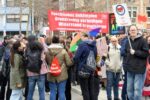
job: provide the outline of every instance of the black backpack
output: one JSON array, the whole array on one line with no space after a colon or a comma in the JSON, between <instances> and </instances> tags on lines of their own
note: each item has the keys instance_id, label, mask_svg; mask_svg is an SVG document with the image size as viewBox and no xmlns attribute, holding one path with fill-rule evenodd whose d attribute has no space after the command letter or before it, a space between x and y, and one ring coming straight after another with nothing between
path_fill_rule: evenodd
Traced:
<instances>
[{"instance_id":1,"label":"black backpack","mask_svg":"<svg viewBox=\"0 0 150 100\"><path fill-rule=\"evenodd\" d=\"M41 52L37 50L35 51L27 50L26 54L26 58L27 64L26 62L26 67L29 71L37 73L40 73L42 63L41 56Z\"/></svg>"}]
</instances>

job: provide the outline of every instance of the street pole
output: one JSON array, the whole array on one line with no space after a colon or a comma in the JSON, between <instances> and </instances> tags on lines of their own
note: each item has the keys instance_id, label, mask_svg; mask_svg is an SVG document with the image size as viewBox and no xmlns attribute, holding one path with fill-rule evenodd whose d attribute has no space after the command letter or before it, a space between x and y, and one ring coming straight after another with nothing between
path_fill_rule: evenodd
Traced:
<instances>
[{"instance_id":1,"label":"street pole","mask_svg":"<svg viewBox=\"0 0 150 100\"><path fill-rule=\"evenodd\" d=\"M6 19L6 6L7 8L6 4L6 0L4 0L4 14L5 12L4 16L3 27L4 27L3 30L3 37L6 36L6 22L7 24Z\"/></svg>"},{"instance_id":2,"label":"street pole","mask_svg":"<svg viewBox=\"0 0 150 100\"><path fill-rule=\"evenodd\" d=\"M34 0L33 1L32 3L32 0L31 0L32 4L31 2L32 6L31 8L32 10L32 15L31 13L32 17L32 34L35 34L34 25L35 27L34 22Z\"/></svg>"},{"instance_id":3,"label":"street pole","mask_svg":"<svg viewBox=\"0 0 150 100\"><path fill-rule=\"evenodd\" d=\"M142 15L142 17L145 13L144 9L143 8L143 4L144 6L143 2L144 4L143 0L140 0L140 15ZM141 22L140 28L143 30L144 28L144 22Z\"/></svg>"},{"instance_id":4,"label":"street pole","mask_svg":"<svg viewBox=\"0 0 150 100\"><path fill-rule=\"evenodd\" d=\"M21 35L22 31L22 0L20 0L19 4L20 2L19 7L20 5L20 17L19 30L19 35Z\"/></svg>"},{"instance_id":5,"label":"street pole","mask_svg":"<svg viewBox=\"0 0 150 100\"><path fill-rule=\"evenodd\" d=\"M106 7L108 13L109 11L109 0L106 0Z\"/></svg>"},{"instance_id":6,"label":"street pole","mask_svg":"<svg viewBox=\"0 0 150 100\"><path fill-rule=\"evenodd\" d=\"M27 26L26 31L26 36L30 35L29 34L29 29L30 31L29 27L31 20L31 12L32 4L32 0L28 0L29 13L27 24L26 28Z\"/></svg>"}]
</instances>

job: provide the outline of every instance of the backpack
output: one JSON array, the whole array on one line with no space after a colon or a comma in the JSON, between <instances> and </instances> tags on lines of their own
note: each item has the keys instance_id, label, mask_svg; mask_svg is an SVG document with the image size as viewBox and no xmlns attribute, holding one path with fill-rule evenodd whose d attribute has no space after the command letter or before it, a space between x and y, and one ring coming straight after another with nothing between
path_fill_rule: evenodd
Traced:
<instances>
[{"instance_id":1,"label":"backpack","mask_svg":"<svg viewBox=\"0 0 150 100\"><path fill-rule=\"evenodd\" d=\"M95 71L96 69L96 60L94 54L94 53L91 49L90 51L87 58L86 63L87 68L92 71Z\"/></svg>"},{"instance_id":2,"label":"backpack","mask_svg":"<svg viewBox=\"0 0 150 100\"><path fill-rule=\"evenodd\" d=\"M49 73L53 76L55 76L55 77L60 75L61 73L61 69L60 64L57 57L55 56L53 59L51 64L50 67Z\"/></svg>"},{"instance_id":3,"label":"backpack","mask_svg":"<svg viewBox=\"0 0 150 100\"><path fill-rule=\"evenodd\" d=\"M61 74L61 64L60 64L58 59L57 56L58 54L54 56L51 64L50 67L49 73L53 76L57 77L58 76Z\"/></svg>"},{"instance_id":4,"label":"backpack","mask_svg":"<svg viewBox=\"0 0 150 100\"><path fill-rule=\"evenodd\" d=\"M42 63L41 56L41 52L37 50L35 51L28 50L27 52L26 59L27 59L26 68L30 71L36 73L40 73Z\"/></svg>"},{"instance_id":5,"label":"backpack","mask_svg":"<svg viewBox=\"0 0 150 100\"><path fill-rule=\"evenodd\" d=\"M149 86L150 84L150 70L149 57L147 58L146 71L146 76L144 85L147 86Z\"/></svg>"},{"instance_id":6,"label":"backpack","mask_svg":"<svg viewBox=\"0 0 150 100\"><path fill-rule=\"evenodd\" d=\"M80 67L81 67L78 72L78 76L82 78L88 78L92 75L93 75L96 70L96 61L93 50L90 49L89 53L87 57L88 58L84 60L84 61L80 63Z\"/></svg>"}]
</instances>

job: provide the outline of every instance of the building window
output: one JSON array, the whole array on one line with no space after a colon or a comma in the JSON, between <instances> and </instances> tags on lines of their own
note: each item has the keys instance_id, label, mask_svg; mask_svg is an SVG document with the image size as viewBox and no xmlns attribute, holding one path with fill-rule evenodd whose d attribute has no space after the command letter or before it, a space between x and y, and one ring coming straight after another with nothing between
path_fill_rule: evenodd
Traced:
<instances>
[{"instance_id":1,"label":"building window","mask_svg":"<svg viewBox=\"0 0 150 100\"><path fill-rule=\"evenodd\" d=\"M146 9L148 18L150 18L150 7L147 7Z\"/></svg>"},{"instance_id":2,"label":"building window","mask_svg":"<svg viewBox=\"0 0 150 100\"><path fill-rule=\"evenodd\" d=\"M20 23L20 15L14 14L12 15L7 15L6 17L7 23ZM28 20L28 15L22 15L22 17L21 22L24 23L25 21L25 24Z\"/></svg>"},{"instance_id":3,"label":"building window","mask_svg":"<svg viewBox=\"0 0 150 100\"><path fill-rule=\"evenodd\" d=\"M133 23L135 23L137 15L137 7L128 7L129 14L131 19Z\"/></svg>"},{"instance_id":4,"label":"building window","mask_svg":"<svg viewBox=\"0 0 150 100\"><path fill-rule=\"evenodd\" d=\"M8 7L12 7L16 6L19 7L20 5L20 0L6 0L6 4ZM28 6L28 0L21 0L21 6Z\"/></svg>"},{"instance_id":5,"label":"building window","mask_svg":"<svg viewBox=\"0 0 150 100\"><path fill-rule=\"evenodd\" d=\"M22 22L28 22L28 15L22 15Z\"/></svg>"}]
</instances>

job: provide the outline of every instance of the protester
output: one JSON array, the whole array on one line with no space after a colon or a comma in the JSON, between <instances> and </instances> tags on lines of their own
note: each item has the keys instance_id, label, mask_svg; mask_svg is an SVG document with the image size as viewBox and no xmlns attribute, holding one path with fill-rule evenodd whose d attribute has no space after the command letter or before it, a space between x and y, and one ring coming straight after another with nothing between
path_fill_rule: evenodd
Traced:
<instances>
[{"instance_id":1,"label":"protester","mask_svg":"<svg viewBox=\"0 0 150 100\"><path fill-rule=\"evenodd\" d=\"M59 38L55 36L52 39L52 43L49 47L50 54L51 60L50 65L50 69L53 65L53 61L54 59L52 58L56 57L58 62L60 63L56 64L60 66L61 73L57 76L55 76L51 73L48 73L47 76L47 78L49 82L50 92L51 92L50 95L50 100L56 100L56 95L58 92L58 96L59 100L64 100L66 99L65 94L66 83L68 78L68 74L67 71L70 65L71 67L72 63L72 62L66 50L64 49L62 44L60 44Z\"/></svg>"},{"instance_id":2,"label":"protester","mask_svg":"<svg viewBox=\"0 0 150 100\"><path fill-rule=\"evenodd\" d=\"M110 44L109 44L107 57L105 62L106 66L107 83L106 89L107 93L107 98L108 100L112 100L112 94L111 96L112 88L113 86L114 100L119 100L119 91L118 86L120 78L121 68L122 63L121 62L120 48L122 47L118 44L118 39L114 36L113 35L110 39Z\"/></svg>"},{"instance_id":3,"label":"protester","mask_svg":"<svg viewBox=\"0 0 150 100\"><path fill-rule=\"evenodd\" d=\"M23 94L23 88L25 87L26 81L26 70L24 66L23 67L23 62L24 44L19 41L18 41L14 43L11 51L11 60L10 58L11 62L10 77L10 88L12 89L12 93L11 94L10 100L21 100L23 95L22 92Z\"/></svg>"},{"instance_id":4,"label":"protester","mask_svg":"<svg viewBox=\"0 0 150 100\"><path fill-rule=\"evenodd\" d=\"M26 37L22 37L22 39L20 40L24 45L24 50L23 53L24 51L23 57L23 61L25 58L25 52L27 48L28 41ZM25 98L25 100L27 100L28 90L28 80L27 82L28 78L26 76L26 82L27 80L24 92L24 94L23 94ZM26 66L25 62L26 64L26 62L24 60L23 65L25 68Z\"/></svg>"},{"instance_id":5,"label":"protester","mask_svg":"<svg viewBox=\"0 0 150 100\"><path fill-rule=\"evenodd\" d=\"M10 61L9 63L10 57L10 51L11 47L10 38L9 36L5 36L4 39L4 40L1 47L1 54L4 55L0 57L4 57L2 58L4 59L0 58L2 61L2 68L1 73L2 71L1 83L0 98L0 100L5 100L3 99L9 100L11 93L10 84L9 86L10 82L10 76L9 78L10 74ZM6 86L7 88L7 93L6 90ZM5 95L5 91L6 93L6 98Z\"/></svg>"},{"instance_id":6,"label":"protester","mask_svg":"<svg viewBox=\"0 0 150 100\"><path fill-rule=\"evenodd\" d=\"M88 61L87 60L89 54L90 56L90 52L94 52L93 53L91 56L95 57L90 62L94 63L95 62L96 64L97 50L96 45L96 41L93 41L89 40L88 35L86 33L82 33L81 38L82 42L79 45L77 50L75 54L74 60L76 65L77 65L77 71L79 79L81 89L83 98L83 100L98 100L99 88L100 88L99 85L100 81L97 74L95 74L96 69L95 71L92 71L88 70L87 66L86 65ZM96 65L95 66L96 68Z\"/></svg>"},{"instance_id":7,"label":"protester","mask_svg":"<svg viewBox=\"0 0 150 100\"><path fill-rule=\"evenodd\" d=\"M121 46L121 55L123 58L123 64L122 62L123 70L123 79L124 81L121 95L122 99L123 100L128 100L127 93L127 73L124 69L125 65L124 67L124 62L126 58L124 55L125 53L125 46L128 40L126 34L121 34L120 44Z\"/></svg>"},{"instance_id":8,"label":"protester","mask_svg":"<svg viewBox=\"0 0 150 100\"><path fill-rule=\"evenodd\" d=\"M124 68L126 72L127 70L127 93L129 100L141 100L142 95L142 91L144 83L145 74L146 64L146 59L149 54L148 53L148 45L146 41L141 35L142 34L138 34L138 30L136 26L135 25L131 25L129 28L129 33L131 45L133 47L130 47L130 44L128 40L125 46L125 55L126 59L124 63Z\"/></svg>"},{"instance_id":9,"label":"protester","mask_svg":"<svg viewBox=\"0 0 150 100\"><path fill-rule=\"evenodd\" d=\"M32 53L36 53L35 52L39 55L40 52L40 57L35 58L39 60L38 61L37 63L40 63L39 66L40 64L39 68L40 66L39 72L34 72L28 69L27 68L28 84L28 93L27 100L32 100L35 87L35 86L37 82L39 93L39 99L41 100L45 100L45 73L46 75L48 71L47 68L46 63L45 65L46 59L45 61L46 57L43 51L43 45L42 47L41 43L39 43L34 35L30 35L28 38L28 43L27 48L25 54L26 52L26 56L29 61L28 57L32 55ZM33 58L32 61L29 62L33 62ZM34 67L33 65L32 67ZM34 70L33 68L32 70Z\"/></svg>"},{"instance_id":10,"label":"protester","mask_svg":"<svg viewBox=\"0 0 150 100\"><path fill-rule=\"evenodd\" d=\"M147 81L147 79L145 79L145 83L143 89L143 94L142 92L143 98L142 100L150 100L150 80ZM149 48L150 51L150 36L149 34L146 38ZM149 70L146 70L146 77L149 77L150 77L149 71L150 72ZM148 58L147 63L149 63L150 65L150 57L149 59L150 56L148 56L147 60ZM149 84L147 84L148 81ZM149 53L150 53L150 52L149 51ZM147 76L147 75L148 75L149 76Z\"/></svg>"},{"instance_id":11,"label":"protester","mask_svg":"<svg viewBox=\"0 0 150 100\"><path fill-rule=\"evenodd\" d=\"M44 52L47 56L49 54L48 47L48 45L46 43L46 39L45 35L40 35L39 39L38 37L39 42L43 45L44 49L43 53ZM46 76L45 79L46 77L45 82L45 91L48 95L50 91L49 85L49 83Z\"/></svg>"}]
</instances>

